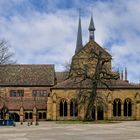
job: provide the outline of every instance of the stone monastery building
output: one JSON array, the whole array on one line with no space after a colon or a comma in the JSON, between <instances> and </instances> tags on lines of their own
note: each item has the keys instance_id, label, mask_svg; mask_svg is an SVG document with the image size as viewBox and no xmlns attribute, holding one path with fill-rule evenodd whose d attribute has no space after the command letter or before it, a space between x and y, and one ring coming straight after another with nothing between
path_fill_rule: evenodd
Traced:
<instances>
[{"instance_id":1,"label":"stone monastery building","mask_svg":"<svg viewBox=\"0 0 140 140\"><path fill-rule=\"evenodd\" d=\"M11 117L18 121L22 122L27 121L33 121L33 122L45 120L81 120L85 118L86 107L79 108L79 105L76 96L81 89L90 90L90 87L87 81L81 85L75 82L75 78L79 67L83 67L89 65L95 64L95 60L89 61L89 57L92 49L103 52L104 56L111 57L111 55L98 44L94 40L94 33L95 29L93 20L92 16L89 27L89 42L83 46L82 41L81 21L80 17L79 20L76 49L73 57L71 65L70 72L55 72L54 65L47 65L49 64L41 65L21 65L17 64L13 65L0 65L0 109L7 108L11 114L10 118ZM127 78L127 71L125 68L125 77L123 80L123 75L119 76L121 78L111 81L109 87L114 90L105 89L105 86L98 86L98 93L103 95L106 99L106 107L101 105L97 106L93 111L93 119L104 120L140 120L140 86L137 84L130 84ZM108 70L113 73L111 65L111 58L107 65ZM91 67L87 70L91 73L94 73L94 68ZM3 118L2 114L0 117Z\"/></svg>"}]
</instances>

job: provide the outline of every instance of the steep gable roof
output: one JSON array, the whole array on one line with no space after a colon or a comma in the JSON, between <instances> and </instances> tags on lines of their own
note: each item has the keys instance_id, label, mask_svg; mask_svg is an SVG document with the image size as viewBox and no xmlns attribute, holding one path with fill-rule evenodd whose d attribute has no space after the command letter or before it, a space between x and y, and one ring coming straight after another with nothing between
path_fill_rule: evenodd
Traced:
<instances>
[{"instance_id":1,"label":"steep gable roof","mask_svg":"<svg viewBox=\"0 0 140 140\"><path fill-rule=\"evenodd\" d=\"M3 86L9 85L10 86L21 86L19 85L32 86L36 85L41 86L39 85L49 86L54 85L54 77L55 79L54 65L0 65L0 85Z\"/></svg>"},{"instance_id":2,"label":"steep gable roof","mask_svg":"<svg viewBox=\"0 0 140 140\"><path fill-rule=\"evenodd\" d=\"M73 57L73 58L80 57L81 53L86 52L87 49L93 48L94 49L95 48L104 52L104 54L110 57L112 56L108 53L110 52L108 52L97 43L94 41L92 40L88 42L83 48L79 50L80 51L76 53Z\"/></svg>"}]
</instances>

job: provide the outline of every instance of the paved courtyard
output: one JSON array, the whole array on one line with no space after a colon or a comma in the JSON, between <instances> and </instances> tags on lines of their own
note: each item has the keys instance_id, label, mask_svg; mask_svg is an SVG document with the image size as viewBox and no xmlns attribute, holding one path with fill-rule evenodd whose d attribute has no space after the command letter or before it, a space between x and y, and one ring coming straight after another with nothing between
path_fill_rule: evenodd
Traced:
<instances>
[{"instance_id":1,"label":"paved courtyard","mask_svg":"<svg viewBox=\"0 0 140 140\"><path fill-rule=\"evenodd\" d=\"M40 122L39 126L31 125L33 126L27 126L27 123L23 124L25 125L19 125L18 123L16 127L0 127L0 140L140 140L140 121L127 121L126 122L107 124L57 124L54 122Z\"/></svg>"}]
</instances>

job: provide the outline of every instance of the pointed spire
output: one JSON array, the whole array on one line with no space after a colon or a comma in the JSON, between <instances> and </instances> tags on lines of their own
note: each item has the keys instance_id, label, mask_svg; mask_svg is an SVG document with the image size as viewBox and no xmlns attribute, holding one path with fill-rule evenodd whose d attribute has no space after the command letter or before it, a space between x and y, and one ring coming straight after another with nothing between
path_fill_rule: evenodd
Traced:
<instances>
[{"instance_id":1,"label":"pointed spire","mask_svg":"<svg viewBox=\"0 0 140 140\"><path fill-rule=\"evenodd\" d=\"M121 80L123 80L123 71L122 69L121 76Z\"/></svg>"},{"instance_id":2,"label":"pointed spire","mask_svg":"<svg viewBox=\"0 0 140 140\"><path fill-rule=\"evenodd\" d=\"M120 75L120 71L118 67L117 72L119 76L119 79L121 79Z\"/></svg>"},{"instance_id":3,"label":"pointed spire","mask_svg":"<svg viewBox=\"0 0 140 140\"><path fill-rule=\"evenodd\" d=\"M82 38L82 32L81 21L81 17L79 13L79 18L78 29L77 38L76 47L75 54L83 47Z\"/></svg>"},{"instance_id":4,"label":"pointed spire","mask_svg":"<svg viewBox=\"0 0 140 140\"><path fill-rule=\"evenodd\" d=\"M91 15L91 18L89 28L88 27L89 33L89 41L92 40L94 41L95 38L94 35L95 28L93 20L93 15Z\"/></svg>"}]
</instances>

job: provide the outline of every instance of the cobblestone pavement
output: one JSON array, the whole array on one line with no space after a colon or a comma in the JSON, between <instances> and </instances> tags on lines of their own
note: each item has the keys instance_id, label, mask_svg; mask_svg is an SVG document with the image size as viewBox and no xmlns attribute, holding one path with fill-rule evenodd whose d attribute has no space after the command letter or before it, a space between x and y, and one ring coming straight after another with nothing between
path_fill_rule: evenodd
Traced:
<instances>
[{"instance_id":1,"label":"cobblestone pavement","mask_svg":"<svg viewBox=\"0 0 140 140\"><path fill-rule=\"evenodd\" d=\"M140 140L140 121L124 121L126 122L107 124L57 124L54 122L41 122L40 121L39 126L31 125L33 126L27 126L27 123L24 123L24 125L21 125L17 124L16 127L0 127L0 140Z\"/></svg>"}]
</instances>

